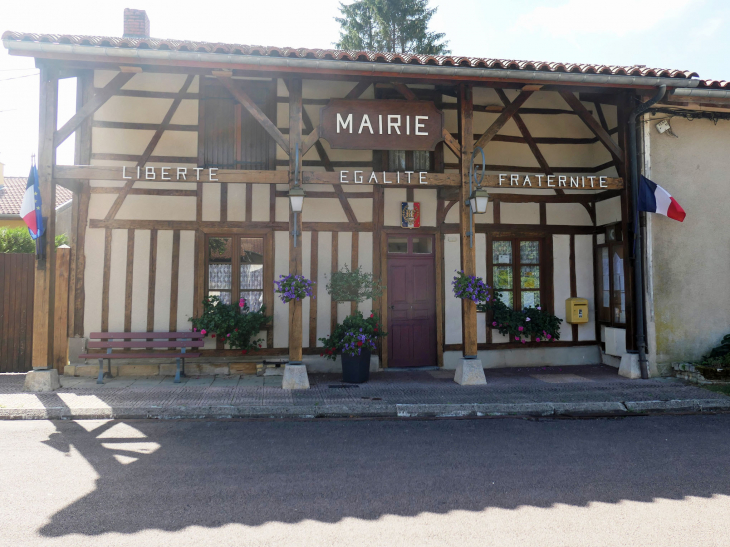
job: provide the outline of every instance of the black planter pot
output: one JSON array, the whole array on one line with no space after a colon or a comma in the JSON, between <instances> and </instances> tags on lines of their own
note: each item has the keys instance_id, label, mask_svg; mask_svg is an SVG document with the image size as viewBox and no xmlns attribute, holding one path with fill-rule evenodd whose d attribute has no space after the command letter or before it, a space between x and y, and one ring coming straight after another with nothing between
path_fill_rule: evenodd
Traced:
<instances>
[{"instance_id":1,"label":"black planter pot","mask_svg":"<svg viewBox=\"0 0 730 547\"><path fill-rule=\"evenodd\" d=\"M361 354L354 356L342 353L341 355L343 378L343 382L350 383L366 383L369 379L371 350L363 350Z\"/></svg>"}]
</instances>

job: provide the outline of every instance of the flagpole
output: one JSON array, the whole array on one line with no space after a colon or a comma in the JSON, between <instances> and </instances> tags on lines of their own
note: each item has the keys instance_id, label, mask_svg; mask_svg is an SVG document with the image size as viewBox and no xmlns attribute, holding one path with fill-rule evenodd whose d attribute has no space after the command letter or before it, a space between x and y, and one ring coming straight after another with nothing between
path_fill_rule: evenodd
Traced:
<instances>
[{"instance_id":1,"label":"flagpole","mask_svg":"<svg viewBox=\"0 0 730 547\"><path fill-rule=\"evenodd\" d=\"M639 105L630 113L628 122L629 128L630 172L632 187L632 209L634 221L633 231L634 235L634 279L635 283L634 294L635 308L636 312L635 317L636 344L639 354L639 362L642 379L649 379L648 362L646 356L647 351L644 324L644 292L643 269L643 250L642 246L644 231L640 221L638 208L639 188L639 176L636 131L636 120L663 98L666 92L666 85L661 85L655 95L648 101Z\"/></svg>"}]
</instances>

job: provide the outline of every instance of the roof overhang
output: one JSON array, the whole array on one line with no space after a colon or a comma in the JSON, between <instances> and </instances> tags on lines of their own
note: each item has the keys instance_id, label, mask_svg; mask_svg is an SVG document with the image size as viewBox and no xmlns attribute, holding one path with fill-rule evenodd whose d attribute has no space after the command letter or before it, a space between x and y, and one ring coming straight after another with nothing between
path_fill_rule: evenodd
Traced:
<instances>
[{"instance_id":1,"label":"roof overhang","mask_svg":"<svg viewBox=\"0 0 730 547\"><path fill-rule=\"evenodd\" d=\"M107 64L118 67L122 65L148 65L184 67L202 69L220 69L263 72L294 73L314 73L321 75L428 80L441 81L445 80L478 82L503 81L544 85L563 85L644 89L665 85L670 88L696 88L701 84L699 79L605 74L537 71L509 69L422 65L264 56L112 47L25 41L7 39L2 42L11 54L39 58Z\"/></svg>"}]
</instances>

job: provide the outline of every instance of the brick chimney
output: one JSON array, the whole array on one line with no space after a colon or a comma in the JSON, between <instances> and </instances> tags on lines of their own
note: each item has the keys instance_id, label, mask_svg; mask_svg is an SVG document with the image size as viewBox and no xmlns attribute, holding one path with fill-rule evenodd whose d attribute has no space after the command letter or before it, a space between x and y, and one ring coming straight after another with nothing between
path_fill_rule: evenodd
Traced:
<instances>
[{"instance_id":1,"label":"brick chimney","mask_svg":"<svg viewBox=\"0 0 730 547\"><path fill-rule=\"evenodd\" d=\"M145 11L136 9L124 8L124 30L123 37L128 38L150 38L150 22Z\"/></svg>"}]
</instances>

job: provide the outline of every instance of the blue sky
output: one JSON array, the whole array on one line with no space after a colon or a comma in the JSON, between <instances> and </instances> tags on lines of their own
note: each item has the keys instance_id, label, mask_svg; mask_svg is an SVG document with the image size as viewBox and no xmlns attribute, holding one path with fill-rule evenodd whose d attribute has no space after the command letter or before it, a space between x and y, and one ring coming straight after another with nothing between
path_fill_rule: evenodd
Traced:
<instances>
[{"instance_id":1,"label":"blue sky","mask_svg":"<svg viewBox=\"0 0 730 547\"><path fill-rule=\"evenodd\" d=\"M431 0L431 5L440 7L432 22L432 29L446 33L453 54L472 56L533 60L614 64L641 64L653 67L688 69L699 73L701 78L730 79L730 3L726 0L450 0L439 3ZM0 10L0 30L121 36L123 8L130 7L147 10L153 36L158 37L297 47L331 47L338 36L338 26L333 17L338 14L338 0L295 1L291 0L204 3L206 10L201 12L199 2L178 0L173 10L169 1L73 0L69 2L26 0L21 2L4 2ZM6 176L26 176L30 163L30 155L37 150L38 107L38 76L32 59L9 56L3 47L0 52L0 162L4 162ZM59 125L73 114L74 88L70 82L62 82L59 101ZM73 163L73 138L58 149L58 163Z\"/></svg>"}]
</instances>

